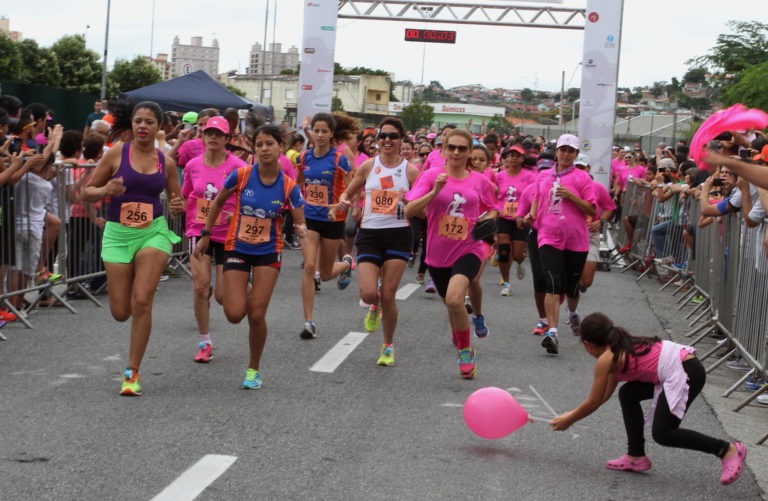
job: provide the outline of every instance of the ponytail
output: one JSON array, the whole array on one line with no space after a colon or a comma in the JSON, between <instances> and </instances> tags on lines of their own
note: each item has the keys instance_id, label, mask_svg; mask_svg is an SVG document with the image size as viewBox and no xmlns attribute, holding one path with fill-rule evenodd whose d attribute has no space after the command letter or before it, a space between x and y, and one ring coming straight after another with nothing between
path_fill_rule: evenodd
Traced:
<instances>
[{"instance_id":1,"label":"ponytail","mask_svg":"<svg viewBox=\"0 0 768 501\"><path fill-rule=\"evenodd\" d=\"M652 345L662 340L658 337L633 336L623 328L615 325L607 316L601 313L593 313L584 318L582 322L580 336L583 341L588 341L598 346L609 346L613 355L613 362L615 366L622 354L636 357L646 355L650 350ZM625 360L620 372L627 372L630 357L625 356Z\"/></svg>"}]
</instances>

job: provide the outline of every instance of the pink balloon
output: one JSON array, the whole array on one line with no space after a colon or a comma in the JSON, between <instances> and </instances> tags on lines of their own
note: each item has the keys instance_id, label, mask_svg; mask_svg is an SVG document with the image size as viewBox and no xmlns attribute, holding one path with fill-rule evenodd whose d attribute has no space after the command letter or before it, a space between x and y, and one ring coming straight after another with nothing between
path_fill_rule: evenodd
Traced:
<instances>
[{"instance_id":1,"label":"pink balloon","mask_svg":"<svg viewBox=\"0 0 768 501\"><path fill-rule=\"evenodd\" d=\"M509 392L497 387L487 387L476 390L468 397L463 407L463 415L468 428L481 438L492 439L497 439L508 435L525 425L528 421L528 413Z\"/></svg>"},{"instance_id":2,"label":"pink balloon","mask_svg":"<svg viewBox=\"0 0 768 501\"><path fill-rule=\"evenodd\" d=\"M706 170L707 166L703 161L703 149L707 143L723 132L753 128L762 129L768 127L768 114L758 109L748 109L739 103L710 116L698 129L691 142L690 153L692 158L702 170Z\"/></svg>"}]
</instances>

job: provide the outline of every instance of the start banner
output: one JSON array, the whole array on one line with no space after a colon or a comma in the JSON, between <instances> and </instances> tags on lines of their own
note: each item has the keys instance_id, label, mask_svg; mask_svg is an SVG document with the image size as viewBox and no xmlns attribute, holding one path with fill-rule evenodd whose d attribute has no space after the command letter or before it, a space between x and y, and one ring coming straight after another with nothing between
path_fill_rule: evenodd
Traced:
<instances>
[{"instance_id":1,"label":"start banner","mask_svg":"<svg viewBox=\"0 0 768 501\"><path fill-rule=\"evenodd\" d=\"M338 2L333 0L307 1L304 7L304 22L297 108L297 124L301 124L304 117L321 112L331 112L331 103L333 95L334 58Z\"/></svg>"}]
</instances>

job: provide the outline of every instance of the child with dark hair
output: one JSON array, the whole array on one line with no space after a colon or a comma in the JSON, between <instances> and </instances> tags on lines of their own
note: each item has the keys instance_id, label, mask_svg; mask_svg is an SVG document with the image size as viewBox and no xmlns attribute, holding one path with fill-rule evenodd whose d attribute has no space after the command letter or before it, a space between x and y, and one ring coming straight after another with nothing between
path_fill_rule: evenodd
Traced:
<instances>
[{"instance_id":1,"label":"child with dark hair","mask_svg":"<svg viewBox=\"0 0 768 501\"><path fill-rule=\"evenodd\" d=\"M580 338L587 352L597 359L592 387L588 398L577 407L554 418L550 423L554 431L562 431L589 415L610 399L619 381L627 381L618 392L628 440L628 453L605 464L608 469L641 472L652 468L651 461L645 454L644 424L651 425L653 439L661 445L694 450L713 454L722 460L721 483L725 485L735 482L743 472L747 451L745 446L739 442L730 443L679 427L685 414L705 383L706 372L693 347L683 345L653 337L638 337L617 326L603 313L594 313L585 317L581 324ZM648 415L643 419L640 401L653 399Z\"/></svg>"}]
</instances>

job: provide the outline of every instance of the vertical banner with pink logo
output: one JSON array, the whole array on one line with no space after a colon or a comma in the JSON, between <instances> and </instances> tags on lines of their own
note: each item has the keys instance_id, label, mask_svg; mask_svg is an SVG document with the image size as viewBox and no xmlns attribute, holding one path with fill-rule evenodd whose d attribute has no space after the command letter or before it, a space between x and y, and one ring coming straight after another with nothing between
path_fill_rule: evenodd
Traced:
<instances>
[{"instance_id":1,"label":"vertical banner with pink logo","mask_svg":"<svg viewBox=\"0 0 768 501\"><path fill-rule=\"evenodd\" d=\"M297 107L297 125L301 123L306 116L321 112L330 112L333 93L333 76L338 0L320 0L318 1L306 1L304 8L304 25Z\"/></svg>"},{"instance_id":2,"label":"vertical banner with pink logo","mask_svg":"<svg viewBox=\"0 0 768 501\"><path fill-rule=\"evenodd\" d=\"M623 0L587 0L583 53L579 127L580 151L589 157L592 174L595 180L609 187L611 163L611 150L614 134L614 127L623 7Z\"/></svg>"}]
</instances>

